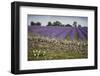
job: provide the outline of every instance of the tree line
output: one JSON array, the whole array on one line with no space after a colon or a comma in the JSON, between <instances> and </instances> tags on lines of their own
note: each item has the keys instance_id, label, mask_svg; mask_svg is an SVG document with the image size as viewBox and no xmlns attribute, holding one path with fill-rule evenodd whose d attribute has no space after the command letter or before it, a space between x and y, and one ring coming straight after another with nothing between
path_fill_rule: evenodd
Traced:
<instances>
[{"instance_id":1,"label":"tree line","mask_svg":"<svg viewBox=\"0 0 100 76\"><path fill-rule=\"evenodd\" d=\"M77 27L81 27L81 25L77 25L77 21L75 21L74 20L73 25L69 24L63 24L59 21L57 21L53 22L49 21L46 26L61 26L70 27L74 27L72 26ZM35 25L40 26L43 24L40 22L33 22L33 20L30 24L32 25L30 26L37 26Z\"/></svg>"}]
</instances>

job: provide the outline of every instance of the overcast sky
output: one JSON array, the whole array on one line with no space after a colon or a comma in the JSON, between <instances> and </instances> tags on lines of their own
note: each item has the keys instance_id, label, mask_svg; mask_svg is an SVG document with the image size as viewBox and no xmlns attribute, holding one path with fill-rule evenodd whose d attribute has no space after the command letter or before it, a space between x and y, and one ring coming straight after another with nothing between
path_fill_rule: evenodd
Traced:
<instances>
[{"instance_id":1,"label":"overcast sky","mask_svg":"<svg viewBox=\"0 0 100 76\"><path fill-rule=\"evenodd\" d=\"M31 21L37 22L41 22L42 26L46 26L50 20L50 22L60 21L62 24L71 24L72 25L74 21L77 21L77 24L80 24L82 26L88 26L88 17L84 17L74 16L60 16L46 15L29 15L28 14L27 19L28 22L27 22L29 26Z\"/></svg>"}]
</instances>

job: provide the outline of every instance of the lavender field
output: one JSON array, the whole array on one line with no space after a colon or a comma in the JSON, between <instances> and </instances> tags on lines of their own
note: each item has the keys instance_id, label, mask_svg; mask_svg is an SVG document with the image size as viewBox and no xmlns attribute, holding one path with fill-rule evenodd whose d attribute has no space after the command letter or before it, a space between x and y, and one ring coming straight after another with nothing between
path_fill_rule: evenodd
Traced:
<instances>
[{"instance_id":1,"label":"lavender field","mask_svg":"<svg viewBox=\"0 0 100 76\"><path fill-rule=\"evenodd\" d=\"M66 59L79 59L88 58L88 28L86 27L71 27L49 26L28 26L28 59L29 61L34 60L49 60Z\"/></svg>"}]
</instances>

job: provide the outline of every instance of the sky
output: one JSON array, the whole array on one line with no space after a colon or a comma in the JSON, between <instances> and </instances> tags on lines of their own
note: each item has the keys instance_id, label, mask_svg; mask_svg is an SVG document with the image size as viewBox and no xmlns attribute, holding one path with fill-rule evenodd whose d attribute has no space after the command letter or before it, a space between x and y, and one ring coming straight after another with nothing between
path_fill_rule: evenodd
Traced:
<instances>
[{"instance_id":1,"label":"sky","mask_svg":"<svg viewBox=\"0 0 100 76\"><path fill-rule=\"evenodd\" d=\"M31 21L36 22L41 22L42 25L40 26L46 26L47 25L49 21L53 23L53 22L58 21L59 21L63 24L71 24L72 25L74 21L77 21L77 24L80 24L82 26L88 26L88 17L84 17L74 16L62 16L48 15L28 15L27 18L27 22L29 26Z\"/></svg>"}]
</instances>

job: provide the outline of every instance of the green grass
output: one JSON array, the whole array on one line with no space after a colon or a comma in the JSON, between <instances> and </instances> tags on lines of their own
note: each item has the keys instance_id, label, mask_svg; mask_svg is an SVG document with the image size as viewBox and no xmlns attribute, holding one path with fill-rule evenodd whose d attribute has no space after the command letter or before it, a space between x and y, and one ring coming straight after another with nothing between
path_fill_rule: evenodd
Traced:
<instances>
[{"instance_id":1,"label":"green grass","mask_svg":"<svg viewBox=\"0 0 100 76\"><path fill-rule=\"evenodd\" d=\"M61 59L74 59L83 58L87 58L87 54L84 54L85 52L71 51L70 50L66 52L65 51L61 51L49 50L43 50L37 49L34 49L30 50L28 52L28 60L48 60ZM33 54L33 50L34 51L37 50L38 52L36 53L35 51ZM40 54L39 52L40 50L41 52ZM36 54L35 56L33 55ZM44 54L44 52L45 52L45 53Z\"/></svg>"}]
</instances>

